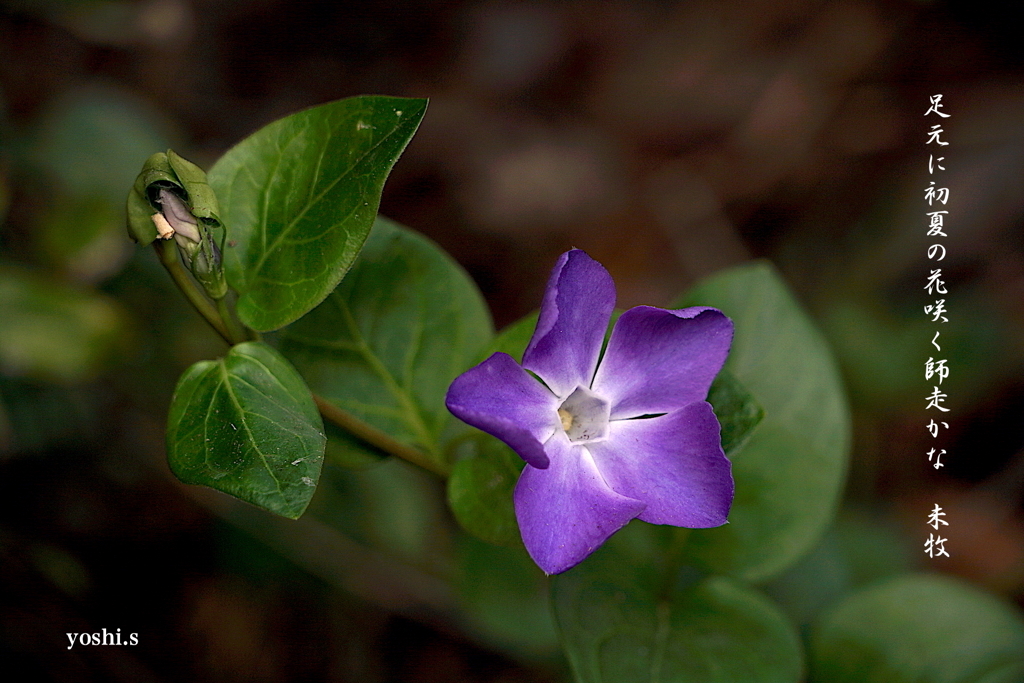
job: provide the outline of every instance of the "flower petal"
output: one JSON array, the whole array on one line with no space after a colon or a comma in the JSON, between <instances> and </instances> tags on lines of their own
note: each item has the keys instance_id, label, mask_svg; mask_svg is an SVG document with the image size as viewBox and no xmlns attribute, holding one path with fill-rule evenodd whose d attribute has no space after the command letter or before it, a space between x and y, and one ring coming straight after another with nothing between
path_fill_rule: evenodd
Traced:
<instances>
[{"instance_id":1,"label":"flower petal","mask_svg":"<svg viewBox=\"0 0 1024 683\"><path fill-rule=\"evenodd\" d=\"M644 503L621 495L610 489L603 479L586 447L572 446L562 431L554 435L545 445L551 465L542 471L527 464L518 482L514 494L515 511L524 543L530 555L545 573L553 574L565 571L582 561L610 536L643 511Z\"/></svg>"},{"instance_id":2,"label":"flower petal","mask_svg":"<svg viewBox=\"0 0 1024 683\"><path fill-rule=\"evenodd\" d=\"M610 487L618 493L644 502L647 506L638 518L646 522L696 528L714 527L726 523L734 492L731 464L721 448L719 423L708 402L701 401L662 416L653 418L612 421L606 441L588 444L598 468Z\"/></svg>"},{"instance_id":3,"label":"flower petal","mask_svg":"<svg viewBox=\"0 0 1024 683\"><path fill-rule=\"evenodd\" d=\"M450 412L463 421L502 440L528 463L538 468L547 468L548 460L543 445L559 426L558 409L559 399L519 366L512 357L503 353L495 353L482 363L472 368L455 379L447 391L446 404Z\"/></svg>"},{"instance_id":4,"label":"flower petal","mask_svg":"<svg viewBox=\"0 0 1024 683\"><path fill-rule=\"evenodd\" d=\"M615 324L603 359L594 379L593 392L611 401L611 419L618 419L668 412L706 398L711 383L723 365L731 345L733 326L732 321L716 309L704 307L670 310L639 306L626 311Z\"/></svg>"},{"instance_id":5,"label":"flower petal","mask_svg":"<svg viewBox=\"0 0 1024 683\"><path fill-rule=\"evenodd\" d=\"M604 336L616 298L614 283L605 268L582 251L575 249L563 254L559 259L549 280L542 303L536 329L523 355L523 366L539 375L559 397L564 398L581 385L589 386L596 367Z\"/></svg>"}]
</instances>

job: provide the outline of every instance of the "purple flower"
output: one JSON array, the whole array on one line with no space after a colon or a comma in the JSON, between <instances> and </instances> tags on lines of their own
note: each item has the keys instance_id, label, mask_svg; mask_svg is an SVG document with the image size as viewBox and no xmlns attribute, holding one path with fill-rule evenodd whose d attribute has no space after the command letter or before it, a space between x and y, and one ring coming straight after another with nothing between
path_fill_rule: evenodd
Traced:
<instances>
[{"instance_id":1,"label":"purple flower","mask_svg":"<svg viewBox=\"0 0 1024 683\"><path fill-rule=\"evenodd\" d=\"M578 249L560 256L547 286L535 332L524 353L522 367L507 354L497 353L453 381L445 402L453 415L507 443L527 463L515 489L514 504L524 544L535 562L549 575L574 567L634 517L650 523L696 528L716 527L726 522L734 491L730 464L721 447L719 422L705 398L729 351L733 329L731 321L718 310L705 307L670 310L641 306L626 311L616 322L602 358L602 343L615 302L615 285L605 268Z\"/></svg>"}]
</instances>

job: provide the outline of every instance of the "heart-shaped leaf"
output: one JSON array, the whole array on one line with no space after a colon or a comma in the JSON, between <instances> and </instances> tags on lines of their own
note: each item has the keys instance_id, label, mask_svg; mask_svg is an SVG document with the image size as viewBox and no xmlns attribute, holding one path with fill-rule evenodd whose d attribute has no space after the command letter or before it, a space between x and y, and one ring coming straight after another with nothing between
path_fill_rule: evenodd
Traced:
<instances>
[{"instance_id":1,"label":"heart-shaped leaf","mask_svg":"<svg viewBox=\"0 0 1024 683\"><path fill-rule=\"evenodd\" d=\"M298 518L309 503L319 478L326 440L320 415L304 382L292 366L273 349L260 342L247 342L233 347L224 359L195 363L179 380L172 399L167 428L168 463L176 476L185 483L206 485L286 517Z\"/></svg>"},{"instance_id":2,"label":"heart-shaped leaf","mask_svg":"<svg viewBox=\"0 0 1024 683\"><path fill-rule=\"evenodd\" d=\"M243 323L259 331L275 330L301 317L325 299L351 267L375 219L385 178L420 124L427 100L363 95L307 109L271 123L233 147L212 168L208 178L220 202L221 218L227 230L224 263L229 284L240 294L236 310Z\"/></svg>"}]
</instances>

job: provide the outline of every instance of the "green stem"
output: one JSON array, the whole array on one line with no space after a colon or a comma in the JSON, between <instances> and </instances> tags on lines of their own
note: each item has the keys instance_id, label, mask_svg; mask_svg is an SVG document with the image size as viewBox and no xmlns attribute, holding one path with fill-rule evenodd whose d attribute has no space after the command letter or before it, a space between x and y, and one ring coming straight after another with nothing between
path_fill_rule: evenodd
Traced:
<instances>
[{"instance_id":1,"label":"green stem","mask_svg":"<svg viewBox=\"0 0 1024 683\"><path fill-rule=\"evenodd\" d=\"M247 329L242 326L227 303L227 295L217 300L217 309L221 318L224 322L235 344L251 340L252 336Z\"/></svg>"},{"instance_id":2,"label":"green stem","mask_svg":"<svg viewBox=\"0 0 1024 683\"><path fill-rule=\"evenodd\" d=\"M229 345L233 345L232 337L225 323L209 299L199 290L181 262L176 244L171 240L158 239L152 242L162 264L168 272L177 286L196 310L218 333Z\"/></svg>"},{"instance_id":3,"label":"green stem","mask_svg":"<svg viewBox=\"0 0 1024 683\"><path fill-rule=\"evenodd\" d=\"M429 458L424 452L400 442L382 431L366 423L345 410L331 403L314 392L312 397L323 417L365 442L374 447L405 460L443 478L447 478L449 473L442 465Z\"/></svg>"},{"instance_id":4,"label":"green stem","mask_svg":"<svg viewBox=\"0 0 1024 683\"><path fill-rule=\"evenodd\" d=\"M196 310L221 336L230 346L250 339L250 335L235 318L225 298L218 299L215 307L208 297L198 289L181 262L176 245L172 241L157 240L153 243L162 263L176 284ZM320 412L324 417L359 439L376 448L401 458L443 478L447 478L449 472L440 464L421 451L395 439L314 393L313 398Z\"/></svg>"}]
</instances>

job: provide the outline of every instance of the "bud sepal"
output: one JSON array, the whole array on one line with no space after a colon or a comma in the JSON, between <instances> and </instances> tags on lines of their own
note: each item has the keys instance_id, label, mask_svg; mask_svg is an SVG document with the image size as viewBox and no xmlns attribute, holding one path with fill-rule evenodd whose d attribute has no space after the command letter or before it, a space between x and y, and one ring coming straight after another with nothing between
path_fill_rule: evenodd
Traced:
<instances>
[{"instance_id":1,"label":"bud sepal","mask_svg":"<svg viewBox=\"0 0 1024 683\"><path fill-rule=\"evenodd\" d=\"M154 154L146 161L129 194L127 205L129 236L142 246L146 246L158 239L174 239L183 258L193 274L211 298L220 299L227 293L227 286L221 263L221 255L224 231L215 194L209 185L205 171L171 150Z\"/></svg>"}]
</instances>

